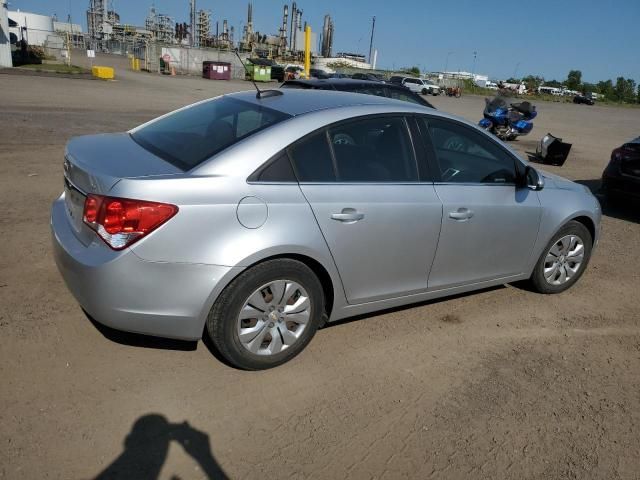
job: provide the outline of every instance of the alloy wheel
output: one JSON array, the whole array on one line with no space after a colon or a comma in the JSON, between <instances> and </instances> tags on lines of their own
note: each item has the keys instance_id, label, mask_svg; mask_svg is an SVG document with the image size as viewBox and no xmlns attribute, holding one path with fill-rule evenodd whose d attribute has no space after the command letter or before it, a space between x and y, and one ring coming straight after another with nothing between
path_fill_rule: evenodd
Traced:
<instances>
[{"instance_id":1,"label":"alloy wheel","mask_svg":"<svg viewBox=\"0 0 640 480\"><path fill-rule=\"evenodd\" d=\"M237 319L237 333L240 341L244 348L256 355L275 355L286 349L298 341L311 318L311 303L308 293L299 283L285 279L273 281L260 287L251 294L244 304Z\"/></svg>"},{"instance_id":2,"label":"alloy wheel","mask_svg":"<svg viewBox=\"0 0 640 480\"><path fill-rule=\"evenodd\" d=\"M575 235L566 235L557 240L551 247L545 258L544 269L544 277L549 284L554 285L561 285L572 279L580 270L583 263L585 250L583 242L581 238Z\"/></svg>"}]
</instances>

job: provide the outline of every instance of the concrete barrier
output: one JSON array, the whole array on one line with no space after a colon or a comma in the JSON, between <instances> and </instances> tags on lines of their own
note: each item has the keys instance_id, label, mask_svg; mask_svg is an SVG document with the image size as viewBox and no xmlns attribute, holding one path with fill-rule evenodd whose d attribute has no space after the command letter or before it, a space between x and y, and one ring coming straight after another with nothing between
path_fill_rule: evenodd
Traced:
<instances>
[{"instance_id":1,"label":"concrete barrier","mask_svg":"<svg viewBox=\"0 0 640 480\"><path fill-rule=\"evenodd\" d=\"M114 79L115 76L113 67L99 66L92 66L92 76L102 79Z\"/></svg>"}]
</instances>

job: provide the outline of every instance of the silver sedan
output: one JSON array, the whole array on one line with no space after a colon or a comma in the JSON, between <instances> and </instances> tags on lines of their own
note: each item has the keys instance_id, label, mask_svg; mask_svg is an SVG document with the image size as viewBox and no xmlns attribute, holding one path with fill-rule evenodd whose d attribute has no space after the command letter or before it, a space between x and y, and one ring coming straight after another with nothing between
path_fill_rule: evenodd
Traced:
<instances>
[{"instance_id":1,"label":"silver sedan","mask_svg":"<svg viewBox=\"0 0 640 480\"><path fill-rule=\"evenodd\" d=\"M258 95L252 91L222 96L180 109L125 133L76 137L67 144L64 162L64 192L53 204L51 218L56 263L71 292L85 311L96 320L116 329L164 337L197 340L207 331L217 349L232 364L243 369L262 369L279 365L301 352L324 322L528 278L535 289L546 294L563 292L582 276L598 238L601 214L598 202L585 187L534 169L498 140L457 117L409 103L367 95L322 91L280 90Z\"/></svg>"}]
</instances>

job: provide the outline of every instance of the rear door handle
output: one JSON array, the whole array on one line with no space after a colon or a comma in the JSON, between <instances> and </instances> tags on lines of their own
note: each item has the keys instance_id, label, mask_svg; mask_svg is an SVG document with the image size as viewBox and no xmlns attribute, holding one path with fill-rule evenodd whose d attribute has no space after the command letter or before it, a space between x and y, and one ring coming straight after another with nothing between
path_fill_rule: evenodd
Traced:
<instances>
[{"instance_id":1,"label":"rear door handle","mask_svg":"<svg viewBox=\"0 0 640 480\"><path fill-rule=\"evenodd\" d=\"M345 208L339 213L333 213L331 216L332 219L346 223L353 223L363 219L365 215L352 208Z\"/></svg>"},{"instance_id":2,"label":"rear door handle","mask_svg":"<svg viewBox=\"0 0 640 480\"><path fill-rule=\"evenodd\" d=\"M474 213L473 211L467 208L462 207L455 211L449 213L449 217L455 220L461 221L465 221L468 220L473 217Z\"/></svg>"}]
</instances>

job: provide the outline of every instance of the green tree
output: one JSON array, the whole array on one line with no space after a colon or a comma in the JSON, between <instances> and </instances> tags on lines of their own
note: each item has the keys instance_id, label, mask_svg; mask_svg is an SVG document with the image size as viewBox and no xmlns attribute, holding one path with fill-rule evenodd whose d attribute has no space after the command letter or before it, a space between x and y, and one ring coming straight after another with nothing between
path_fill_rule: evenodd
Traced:
<instances>
[{"instance_id":1,"label":"green tree","mask_svg":"<svg viewBox=\"0 0 640 480\"><path fill-rule=\"evenodd\" d=\"M628 92L626 96L625 97L625 101L626 101L630 103L636 103L637 98L636 97L636 84L635 80L629 78L629 79L625 80L627 81L627 87L626 91Z\"/></svg>"},{"instance_id":2,"label":"green tree","mask_svg":"<svg viewBox=\"0 0 640 480\"><path fill-rule=\"evenodd\" d=\"M636 99L637 103L640 103L640 84L639 84L637 89L637 93L636 97L637 97Z\"/></svg>"},{"instance_id":3,"label":"green tree","mask_svg":"<svg viewBox=\"0 0 640 480\"><path fill-rule=\"evenodd\" d=\"M420 70L417 66L413 66L413 67L406 69L407 72L415 76L419 76L420 74Z\"/></svg>"},{"instance_id":4,"label":"green tree","mask_svg":"<svg viewBox=\"0 0 640 480\"><path fill-rule=\"evenodd\" d=\"M582 80L582 74L580 70L571 70L568 75L567 79L565 83L566 87L571 90L579 90L581 86Z\"/></svg>"},{"instance_id":5,"label":"green tree","mask_svg":"<svg viewBox=\"0 0 640 480\"><path fill-rule=\"evenodd\" d=\"M528 91L537 91L537 88L545 83L543 77L539 76L528 75L522 79L522 81L525 85Z\"/></svg>"},{"instance_id":6,"label":"green tree","mask_svg":"<svg viewBox=\"0 0 640 480\"><path fill-rule=\"evenodd\" d=\"M553 80L545 81L544 84L545 86L557 88L561 88L563 85L562 83L554 79Z\"/></svg>"},{"instance_id":7,"label":"green tree","mask_svg":"<svg viewBox=\"0 0 640 480\"><path fill-rule=\"evenodd\" d=\"M504 81L507 83L519 84L521 81L520 79L516 79L516 78L511 77Z\"/></svg>"},{"instance_id":8,"label":"green tree","mask_svg":"<svg viewBox=\"0 0 640 480\"><path fill-rule=\"evenodd\" d=\"M599 81L596 86L597 88L597 92L603 95L606 99L613 100L615 99L613 84L612 80L607 80L605 81Z\"/></svg>"},{"instance_id":9,"label":"green tree","mask_svg":"<svg viewBox=\"0 0 640 480\"><path fill-rule=\"evenodd\" d=\"M635 102L636 98L636 82L632 79L626 79L623 77L617 77L614 89L614 96L617 101L624 102Z\"/></svg>"}]
</instances>

